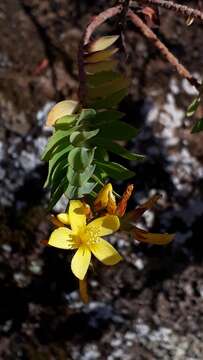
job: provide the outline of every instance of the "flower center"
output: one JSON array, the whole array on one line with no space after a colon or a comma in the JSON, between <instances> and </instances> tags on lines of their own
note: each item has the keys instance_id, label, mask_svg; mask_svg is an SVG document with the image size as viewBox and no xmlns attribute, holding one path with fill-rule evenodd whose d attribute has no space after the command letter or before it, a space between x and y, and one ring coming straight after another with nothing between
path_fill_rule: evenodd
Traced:
<instances>
[{"instance_id":1,"label":"flower center","mask_svg":"<svg viewBox=\"0 0 203 360\"><path fill-rule=\"evenodd\" d=\"M85 243L87 245L92 245L98 243L100 240L99 233L99 228L97 227L91 227L90 229L86 228L85 230L80 236L82 243Z\"/></svg>"}]
</instances>

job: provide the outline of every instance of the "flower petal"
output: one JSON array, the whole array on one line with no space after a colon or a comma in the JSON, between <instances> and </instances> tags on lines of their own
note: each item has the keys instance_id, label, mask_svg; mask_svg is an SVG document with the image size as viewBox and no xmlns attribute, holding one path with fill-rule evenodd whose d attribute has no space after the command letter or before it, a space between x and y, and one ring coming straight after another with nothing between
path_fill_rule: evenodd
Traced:
<instances>
[{"instance_id":1,"label":"flower petal","mask_svg":"<svg viewBox=\"0 0 203 360\"><path fill-rule=\"evenodd\" d=\"M69 218L71 226L72 229L74 233L78 233L81 229L85 227L86 223L85 207L84 206L82 202L78 200L72 200L70 201L69 212Z\"/></svg>"},{"instance_id":2,"label":"flower petal","mask_svg":"<svg viewBox=\"0 0 203 360\"><path fill-rule=\"evenodd\" d=\"M121 199L118 204L116 213L119 217L123 217L125 214L128 202L128 201L130 198L132 194L134 187L134 186L135 185L131 184L129 185L128 185L124 193L123 194Z\"/></svg>"},{"instance_id":3,"label":"flower petal","mask_svg":"<svg viewBox=\"0 0 203 360\"><path fill-rule=\"evenodd\" d=\"M62 222L57 219L57 217L52 214L50 217L50 221L53 222L51 223L57 227L63 227L64 225Z\"/></svg>"},{"instance_id":4,"label":"flower petal","mask_svg":"<svg viewBox=\"0 0 203 360\"><path fill-rule=\"evenodd\" d=\"M139 228L135 227L133 230L133 235L134 235L136 240L147 243L152 244L161 245L165 245L171 242L174 238L175 234L170 234L164 233L166 234L152 233L148 232Z\"/></svg>"},{"instance_id":5,"label":"flower petal","mask_svg":"<svg viewBox=\"0 0 203 360\"><path fill-rule=\"evenodd\" d=\"M61 213L57 215L57 219L61 222L66 225L69 225L70 224L69 215L66 213Z\"/></svg>"},{"instance_id":6,"label":"flower petal","mask_svg":"<svg viewBox=\"0 0 203 360\"><path fill-rule=\"evenodd\" d=\"M104 236L109 235L115 232L119 229L120 225L120 222L118 217L113 215L105 215L107 216L100 217L94 220L87 225L87 230L91 230L93 232L97 233L98 236Z\"/></svg>"},{"instance_id":7,"label":"flower petal","mask_svg":"<svg viewBox=\"0 0 203 360\"><path fill-rule=\"evenodd\" d=\"M73 249L77 248L77 244L74 241L72 235L72 231L69 229L65 227L59 227L59 228L53 231L49 239L48 244L48 245L53 246L57 248L64 249Z\"/></svg>"},{"instance_id":8,"label":"flower petal","mask_svg":"<svg viewBox=\"0 0 203 360\"><path fill-rule=\"evenodd\" d=\"M148 210L155 206L155 205L157 202L161 197L161 195L157 194L156 194L150 198L145 202L137 207L133 210L129 212L126 216L127 220L131 221L132 222L136 222L142 215L144 213Z\"/></svg>"},{"instance_id":9,"label":"flower petal","mask_svg":"<svg viewBox=\"0 0 203 360\"><path fill-rule=\"evenodd\" d=\"M100 238L98 242L98 243L93 244L89 245L90 249L96 258L106 265L114 265L118 263L122 258L115 248L108 242L105 240L101 238Z\"/></svg>"},{"instance_id":10,"label":"flower petal","mask_svg":"<svg viewBox=\"0 0 203 360\"><path fill-rule=\"evenodd\" d=\"M73 257L71 263L71 269L73 273L79 280L83 280L86 274L90 263L91 257L91 253L88 247L84 245L81 245Z\"/></svg>"}]
</instances>

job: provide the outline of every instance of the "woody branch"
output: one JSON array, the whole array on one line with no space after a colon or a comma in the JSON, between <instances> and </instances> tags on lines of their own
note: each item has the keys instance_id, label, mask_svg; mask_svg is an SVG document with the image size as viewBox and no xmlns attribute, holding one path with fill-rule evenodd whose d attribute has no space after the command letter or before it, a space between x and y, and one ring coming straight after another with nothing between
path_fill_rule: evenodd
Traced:
<instances>
[{"instance_id":1,"label":"woody branch","mask_svg":"<svg viewBox=\"0 0 203 360\"><path fill-rule=\"evenodd\" d=\"M197 90L199 89L201 84L194 78L191 74L179 61L169 50L159 39L155 33L142 21L140 17L135 14L132 10L129 10L127 15L132 22L141 32L161 53L166 60L174 67L179 74L181 76L187 79L191 84L191 85L195 86Z\"/></svg>"},{"instance_id":2,"label":"woody branch","mask_svg":"<svg viewBox=\"0 0 203 360\"><path fill-rule=\"evenodd\" d=\"M185 17L193 17L194 19L203 21L203 13L200 11L189 7L184 5L177 4L171 1L163 0L137 0L138 3L144 3L150 5L157 5L157 6L165 8L165 9L174 11ZM133 4L133 1L131 1L131 4Z\"/></svg>"}]
</instances>

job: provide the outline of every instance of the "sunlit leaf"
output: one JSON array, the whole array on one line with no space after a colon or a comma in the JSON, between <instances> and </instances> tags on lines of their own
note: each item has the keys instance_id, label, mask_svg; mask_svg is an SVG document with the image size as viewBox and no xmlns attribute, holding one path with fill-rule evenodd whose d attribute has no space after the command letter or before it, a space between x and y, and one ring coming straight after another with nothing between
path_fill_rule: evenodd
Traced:
<instances>
[{"instance_id":1,"label":"sunlit leaf","mask_svg":"<svg viewBox=\"0 0 203 360\"><path fill-rule=\"evenodd\" d=\"M73 149L72 145L70 145L66 147L62 147L62 150L59 150L57 153L56 151L50 160L49 159L49 163L48 174L47 179L44 185L44 187L46 187L50 185L51 177L55 167L60 163L66 159L67 159L68 162L68 154L71 149Z\"/></svg>"},{"instance_id":2,"label":"sunlit leaf","mask_svg":"<svg viewBox=\"0 0 203 360\"><path fill-rule=\"evenodd\" d=\"M68 156L68 162L71 167L76 170L82 171L83 170L90 165L93 160L94 156L94 153L95 149L90 149L83 147L74 147L70 152Z\"/></svg>"},{"instance_id":3,"label":"sunlit leaf","mask_svg":"<svg viewBox=\"0 0 203 360\"><path fill-rule=\"evenodd\" d=\"M96 186L98 184L95 182L88 182L82 186L78 188L78 196L79 198L85 196L83 195L87 195L91 193Z\"/></svg>"},{"instance_id":4,"label":"sunlit leaf","mask_svg":"<svg viewBox=\"0 0 203 360\"><path fill-rule=\"evenodd\" d=\"M78 117L78 115L67 115L57 120L56 121L54 125L55 129L58 130L58 129L61 130L66 130L70 129L70 127L74 125Z\"/></svg>"},{"instance_id":5,"label":"sunlit leaf","mask_svg":"<svg viewBox=\"0 0 203 360\"><path fill-rule=\"evenodd\" d=\"M102 97L107 97L112 94L116 93L121 90L127 88L129 85L129 80L126 79L122 76L110 82L104 84L96 88L88 88L87 98L94 99Z\"/></svg>"},{"instance_id":6,"label":"sunlit leaf","mask_svg":"<svg viewBox=\"0 0 203 360\"><path fill-rule=\"evenodd\" d=\"M97 63L108 60L116 53L118 52L118 48L111 48L113 49L109 49L101 51L96 52L90 55L85 57L85 63L92 64Z\"/></svg>"},{"instance_id":7,"label":"sunlit leaf","mask_svg":"<svg viewBox=\"0 0 203 360\"><path fill-rule=\"evenodd\" d=\"M94 129L96 130L88 131L74 131L70 136L70 141L74 146L78 146L90 139L92 138L98 134L100 130L98 129Z\"/></svg>"},{"instance_id":8,"label":"sunlit leaf","mask_svg":"<svg viewBox=\"0 0 203 360\"><path fill-rule=\"evenodd\" d=\"M85 183L91 178L93 174L95 169L95 165L90 165L90 166L86 168L83 172L76 171L70 166L68 167L67 176L68 179L71 185L76 186L84 186Z\"/></svg>"},{"instance_id":9,"label":"sunlit leaf","mask_svg":"<svg viewBox=\"0 0 203 360\"><path fill-rule=\"evenodd\" d=\"M121 74L117 72L113 71L102 71L102 72L91 75L87 75L87 80L88 86L93 87L101 86L107 82L109 82L118 78L123 78Z\"/></svg>"},{"instance_id":10,"label":"sunlit leaf","mask_svg":"<svg viewBox=\"0 0 203 360\"><path fill-rule=\"evenodd\" d=\"M77 197L77 193L78 187L76 186L71 185L68 181L68 185L65 191L65 194L68 199L76 199Z\"/></svg>"},{"instance_id":11,"label":"sunlit leaf","mask_svg":"<svg viewBox=\"0 0 203 360\"><path fill-rule=\"evenodd\" d=\"M112 45L118 40L119 36L120 35L115 35L113 36L105 36L98 38L100 39L95 40L88 44L87 49L87 50L89 53L104 50L111 46Z\"/></svg>"},{"instance_id":12,"label":"sunlit leaf","mask_svg":"<svg viewBox=\"0 0 203 360\"><path fill-rule=\"evenodd\" d=\"M55 105L51 110L48 115L46 123L47 126L52 126L55 124L56 120L67 115L70 115L74 113L78 107L79 103L77 101L67 100L63 100Z\"/></svg>"},{"instance_id":13,"label":"sunlit leaf","mask_svg":"<svg viewBox=\"0 0 203 360\"><path fill-rule=\"evenodd\" d=\"M99 72L114 70L116 67L118 63L118 61L116 60L111 60L109 61L104 61L96 63L89 64L85 64L85 72L88 74L92 74L101 73Z\"/></svg>"},{"instance_id":14,"label":"sunlit leaf","mask_svg":"<svg viewBox=\"0 0 203 360\"><path fill-rule=\"evenodd\" d=\"M77 129L76 127L68 130L58 130L54 132L54 133L49 140L47 145L41 157L42 160L47 161L51 158L52 154L52 153L55 149L57 145L64 144L64 147L70 145L69 137L72 132Z\"/></svg>"},{"instance_id":15,"label":"sunlit leaf","mask_svg":"<svg viewBox=\"0 0 203 360\"><path fill-rule=\"evenodd\" d=\"M188 117L189 117L193 116L197 109L200 103L200 97L196 97L198 98L195 98L191 104L189 106L187 110L187 113L186 113Z\"/></svg>"}]
</instances>

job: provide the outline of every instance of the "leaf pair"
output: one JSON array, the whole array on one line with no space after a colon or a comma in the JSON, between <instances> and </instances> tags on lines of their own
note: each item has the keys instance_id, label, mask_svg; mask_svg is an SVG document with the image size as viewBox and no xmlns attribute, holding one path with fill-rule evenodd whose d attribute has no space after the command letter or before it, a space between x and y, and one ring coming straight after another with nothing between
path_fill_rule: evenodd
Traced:
<instances>
[{"instance_id":1,"label":"leaf pair","mask_svg":"<svg viewBox=\"0 0 203 360\"><path fill-rule=\"evenodd\" d=\"M49 187L51 191L51 199L49 208L53 207L64 193L69 199L81 197L85 194L91 192L96 185L96 182L89 182L89 180L93 175L96 165L92 165L95 148L87 148L85 145L90 139L98 134L99 130L98 129L90 130L85 130L85 123L91 120L96 113L96 111L91 109L83 109L80 113L74 114L64 115L64 105L62 103L62 110L60 113L60 106L56 105L57 111L53 108L50 112L55 115L52 119L54 127L54 132L47 145L42 156L42 159L49 162L49 166L48 175L45 183L45 187ZM60 117L60 114L64 116Z\"/></svg>"},{"instance_id":2,"label":"leaf pair","mask_svg":"<svg viewBox=\"0 0 203 360\"><path fill-rule=\"evenodd\" d=\"M117 61L114 57L118 50L114 45L120 36L104 36L92 42L86 46L84 56L85 69L87 86L86 102L90 108L99 109L116 108L120 102L126 95L129 82L123 75L116 70Z\"/></svg>"}]
</instances>

